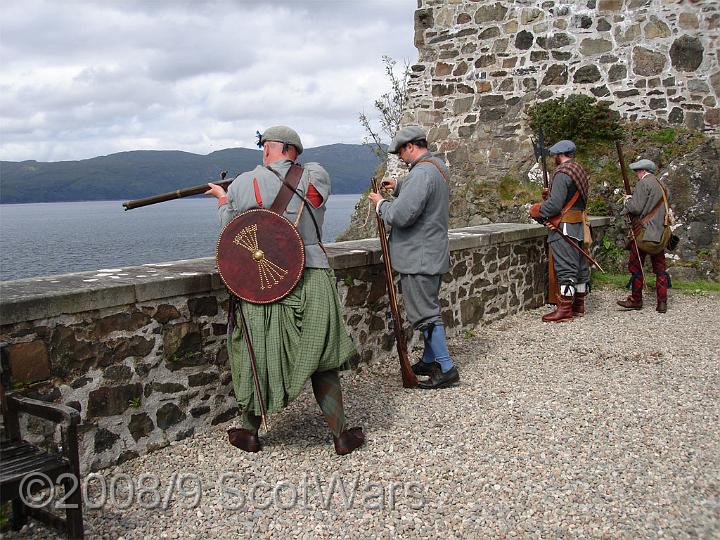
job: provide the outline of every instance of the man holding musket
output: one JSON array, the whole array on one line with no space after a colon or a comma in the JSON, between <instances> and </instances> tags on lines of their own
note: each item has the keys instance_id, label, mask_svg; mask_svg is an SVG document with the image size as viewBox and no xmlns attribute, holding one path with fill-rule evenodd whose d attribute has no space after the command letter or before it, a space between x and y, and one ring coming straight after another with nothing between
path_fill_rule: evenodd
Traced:
<instances>
[{"instance_id":1,"label":"man holding musket","mask_svg":"<svg viewBox=\"0 0 720 540\"><path fill-rule=\"evenodd\" d=\"M643 305L642 297L644 282L642 268L646 255L650 255L653 271L656 275L656 311L664 314L667 310L667 291L671 284L670 277L665 268L665 250L670 232L667 226L669 209L667 189L654 174L657 170L655 163L648 159L642 159L633 163L629 166L635 173L638 180L633 195L625 195L624 209L630 216L634 234L628 246L630 252L628 266L631 276L628 285L632 292L626 299L616 301L619 306L631 310L640 310Z\"/></svg>"},{"instance_id":2,"label":"man holding musket","mask_svg":"<svg viewBox=\"0 0 720 540\"><path fill-rule=\"evenodd\" d=\"M393 201L385 200L379 193L370 193L369 198L375 204L376 211L385 224L392 227L389 239L389 245L393 268L400 274L400 281L407 317L413 328L422 332L424 343L424 352L421 360L411 367L416 375L427 376L428 380L419 382L419 387L425 389L439 389L459 383L459 374L450 356L446 341L445 327L440 314L439 293L442 274L449 270L449 243L448 232L449 210L449 171L442 160L428 152L426 133L418 126L407 126L397 132L387 151L396 155L410 167L409 175L398 182L389 178L383 181L381 187L392 192L395 197Z\"/></svg>"},{"instance_id":3,"label":"man holding musket","mask_svg":"<svg viewBox=\"0 0 720 540\"><path fill-rule=\"evenodd\" d=\"M554 158L556 167L551 178L549 194L543 194L544 202L534 204L529 211L530 216L537 221L551 225L548 235L549 254L552 258L559 287L559 295L556 310L541 317L544 322L562 322L572 320L574 316L585 316L585 300L589 279L589 267L586 259L577 248L590 244L589 222L585 211L589 193L589 178L582 166L575 161L576 146L571 140L561 140L547 150ZM575 247L571 246L568 242L575 242Z\"/></svg>"},{"instance_id":4,"label":"man holding musket","mask_svg":"<svg viewBox=\"0 0 720 540\"><path fill-rule=\"evenodd\" d=\"M241 414L241 427L228 430L230 444L248 452L260 451L258 432L262 411L273 412L283 409L298 396L309 378L312 382L313 393L333 434L336 453L348 454L364 443L362 428L347 428L338 370L346 369L357 353L344 325L337 295L336 282L321 242L321 232L327 201L332 190L329 174L317 162L303 165L301 174L283 214L296 227L304 245L305 267L297 284L286 296L269 303L255 303L236 298L235 317L245 319L254 356L255 380L248 344L240 326L228 336L228 350L234 390ZM263 165L236 177L226 192L220 186L210 183L207 193L217 198L219 218L223 228L236 216L249 209L271 207L288 178L291 167L304 150L298 133L287 126L273 126L260 135L258 145L263 149ZM258 257L266 255L260 250Z\"/></svg>"}]
</instances>

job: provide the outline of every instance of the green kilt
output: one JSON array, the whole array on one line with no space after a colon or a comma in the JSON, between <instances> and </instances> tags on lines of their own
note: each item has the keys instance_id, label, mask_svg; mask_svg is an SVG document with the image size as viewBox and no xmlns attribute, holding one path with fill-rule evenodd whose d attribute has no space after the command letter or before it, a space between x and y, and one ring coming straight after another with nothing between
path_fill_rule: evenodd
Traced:
<instances>
[{"instance_id":1,"label":"green kilt","mask_svg":"<svg viewBox=\"0 0 720 540\"><path fill-rule=\"evenodd\" d=\"M255 356L259 382L267 412L280 411L297 397L312 374L317 371L348 369L357 352L344 324L337 294L334 272L330 269L306 268L297 285L285 298L270 304L255 304L238 300L246 319ZM234 389L239 410L260 415L260 407L254 384L247 346L244 342L240 315L236 313L237 325L228 341L228 351Z\"/></svg>"}]
</instances>

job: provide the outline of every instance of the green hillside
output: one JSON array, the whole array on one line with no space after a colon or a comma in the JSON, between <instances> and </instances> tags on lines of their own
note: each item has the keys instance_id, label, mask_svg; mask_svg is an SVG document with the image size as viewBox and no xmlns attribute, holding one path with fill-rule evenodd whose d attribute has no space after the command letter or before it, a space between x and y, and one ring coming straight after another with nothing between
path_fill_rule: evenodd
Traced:
<instances>
[{"instance_id":1,"label":"green hillside","mask_svg":"<svg viewBox=\"0 0 720 540\"><path fill-rule=\"evenodd\" d=\"M191 186L218 178L220 171L227 170L229 177L253 168L261 162L261 150L233 148L202 155L178 151L130 151L78 161L45 162L29 161L18 162L0 161L0 203L51 202L93 200L122 200L138 198ZM361 145L336 144L305 149L300 162L318 161L327 169L333 180L333 193L362 193L367 187L370 177L378 164L377 158L369 147Z\"/></svg>"}]
</instances>

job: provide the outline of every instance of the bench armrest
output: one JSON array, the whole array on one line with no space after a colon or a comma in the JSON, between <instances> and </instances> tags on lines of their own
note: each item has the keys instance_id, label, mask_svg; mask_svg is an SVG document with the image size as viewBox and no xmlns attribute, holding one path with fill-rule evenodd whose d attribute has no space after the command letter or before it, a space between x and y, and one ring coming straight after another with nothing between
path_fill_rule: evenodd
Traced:
<instances>
[{"instance_id":1,"label":"bench armrest","mask_svg":"<svg viewBox=\"0 0 720 540\"><path fill-rule=\"evenodd\" d=\"M8 413L15 414L18 412L24 412L33 416L40 417L58 424L77 425L80 421L80 413L76 410L70 407L64 405L47 403L39 400L23 397L9 395L6 396Z\"/></svg>"}]
</instances>

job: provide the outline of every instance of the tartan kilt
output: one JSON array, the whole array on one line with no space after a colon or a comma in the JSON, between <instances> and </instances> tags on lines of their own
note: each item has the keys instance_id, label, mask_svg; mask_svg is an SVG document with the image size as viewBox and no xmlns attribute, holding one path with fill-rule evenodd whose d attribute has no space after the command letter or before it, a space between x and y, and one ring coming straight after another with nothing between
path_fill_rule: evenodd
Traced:
<instances>
[{"instance_id":1,"label":"tartan kilt","mask_svg":"<svg viewBox=\"0 0 720 540\"><path fill-rule=\"evenodd\" d=\"M246 319L255 357L260 389L268 412L275 412L284 408L297 397L312 374L317 371L349 369L357 351L345 327L338 298L334 273L331 269L306 268L297 285L285 298L270 304L254 304L237 299L237 303L242 309ZM244 340L239 314L235 314L238 322L228 341L228 353L234 390L239 410L260 415L260 407L254 384L247 346Z\"/></svg>"}]
</instances>

